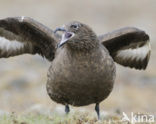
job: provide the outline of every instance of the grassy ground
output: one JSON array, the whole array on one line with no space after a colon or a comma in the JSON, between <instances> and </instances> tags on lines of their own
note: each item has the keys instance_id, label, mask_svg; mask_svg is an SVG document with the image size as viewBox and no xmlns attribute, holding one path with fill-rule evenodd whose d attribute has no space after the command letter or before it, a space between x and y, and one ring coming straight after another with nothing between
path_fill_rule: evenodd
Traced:
<instances>
[{"instance_id":1,"label":"grassy ground","mask_svg":"<svg viewBox=\"0 0 156 124\"><path fill-rule=\"evenodd\" d=\"M98 118L94 115L88 112L79 112L75 111L77 112L73 112L68 115L61 116L56 114L50 115L52 116L40 114L31 114L21 115L17 115L14 113L13 113L9 115L1 115L0 118L0 124L156 124L154 123L144 123L146 122L140 123L131 123L127 121L122 121L122 116L120 115L109 115L101 117L101 119L99 120L96 119Z\"/></svg>"},{"instance_id":2,"label":"grassy ground","mask_svg":"<svg viewBox=\"0 0 156 124\"><path fill-rule=\"evenodd\" d=\"M97 117L92 115L88 113L85 113L81 114L77 112L69 115L66 115L62 117L62 116L55 115L51 116L43 115L30 115L32 114L26 115L21 115L19 116L14 114L8 115L6 115L0 116L0 123L3 124L108 124L110 120L112 124L125 124L129 122L124 122L122 123L120 117L116 116L113 116L108 118L102 119L99 121L95 118Z\"/></svg>"}]
</instances>

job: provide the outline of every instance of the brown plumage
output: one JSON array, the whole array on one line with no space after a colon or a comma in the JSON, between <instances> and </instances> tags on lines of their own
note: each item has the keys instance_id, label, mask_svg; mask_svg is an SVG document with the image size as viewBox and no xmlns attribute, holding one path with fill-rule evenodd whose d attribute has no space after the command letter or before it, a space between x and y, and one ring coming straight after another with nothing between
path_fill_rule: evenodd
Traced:
<instances>
[{"instance_id":1,"label":"brown plumage","mask_svg":"<svg viewBox=\"0 0 156 124\"><path fill-rule=\"evenodd\" d=\"M65 110L68 114L69 110L69 104L75 106L81 106L88 105L93 103L97 104L95 108L99 118L99 103L108 97L112 90L115 78L115 74L116 70L114 61L124 66L139 69L145 69L147 66L149 60L150 52L149 36L145 32L133 27L129 27L117 30L113 32L103 35L97 36L90 27L86 25L79 22L72 22L68 24L61 28L59 28L54 32L48 28L30 18L26 17L16 17L14 18L9 18L0 20L0 36L4 38L0 38L0 57L5 57L5 58L26 53L33 54L37 53L41 55L51 61L51 65L48 72L47 91L51 99L57 102L66 105ZM57 31L63 31L63 35L56 34Z\"/></svg>"},{"instance_id":2,"label":"brown plumage","mask_svg":"<svg viewBox=\"0 0 156 124\"><path fill-rule=\"evenodd\" d=\"M48 77L47 90L52 99L60 103L66 104L70 104L76 106L80 106L87 105L93 103L98 103L105 99L111 91L112 89L115 77L115 66L113 60L106 49L102 44L100 44L98 39L93 31L87 26L83 24L81 24L81 26L79 30L75 32L75 36L69 40L67 41L66 45L62 46L62 48L58 49L55 59L53 61L51 66L49 70ZM74 32L68 25L66 29L70 32ZM74 22L70 25L75 24L79 24L81 23L75 22Z\"/></svg>"}]
</instances>

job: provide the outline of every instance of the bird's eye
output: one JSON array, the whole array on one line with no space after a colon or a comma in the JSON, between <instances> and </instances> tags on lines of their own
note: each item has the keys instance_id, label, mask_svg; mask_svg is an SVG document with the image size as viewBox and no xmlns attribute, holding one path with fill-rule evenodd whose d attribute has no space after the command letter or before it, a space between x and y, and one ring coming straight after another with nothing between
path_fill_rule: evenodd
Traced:
<instances>
[{"instance_id":1,"label":"bird's eye","mask_svg":"<svg viewBox=\"0 0 156 124\"><path fill-rule=\"evenodd\" d=\"M78 25L71 25L71 28L76 29L78 29Z\"/></svg>"}]
</instances>

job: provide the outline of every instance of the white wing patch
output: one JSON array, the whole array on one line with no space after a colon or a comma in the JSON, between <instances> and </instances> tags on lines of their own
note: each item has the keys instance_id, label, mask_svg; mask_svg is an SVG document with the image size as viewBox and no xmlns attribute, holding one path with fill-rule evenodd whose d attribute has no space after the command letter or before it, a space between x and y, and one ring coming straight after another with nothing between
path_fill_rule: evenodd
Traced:
<instances>
[{"instance_id":1,"label":"white wing patch","mask_svg":"<svg viewBox=\"0 0 156 124\"><path fill-rule=\"evenodd\" d=\"M136 49L132 48L121 50L120 49L117 53L117 57L122 58L126 60L126 59L130 59L135 60L133 59L140 60L144 60L151 50L151 47L149 41L146 41L148 42L144 45L140 47L134 48Z\"/></svg>"},{"instance_id":2,"label":"white wing patch","mask_svg":"<svg viewBox=\"0 0 156 124\"><path fill-rule=\"evenodd\" d=\"M22 22L23 22L23 21L25 18L25 16L21 16L20 20L18 21Z\"/></svg>"},{"instance_id":3,"label":"white wing patch","mask_svg":"<svg viewBox=\"0 0 156 124\"><path fill-rule=\"evenodd\" d=\"M10 41L2 37L0 37L0 49L3 51L8 51L17 50L23 48L25 44L14 40L15 41Z\"/></svg>"}]
</instances>

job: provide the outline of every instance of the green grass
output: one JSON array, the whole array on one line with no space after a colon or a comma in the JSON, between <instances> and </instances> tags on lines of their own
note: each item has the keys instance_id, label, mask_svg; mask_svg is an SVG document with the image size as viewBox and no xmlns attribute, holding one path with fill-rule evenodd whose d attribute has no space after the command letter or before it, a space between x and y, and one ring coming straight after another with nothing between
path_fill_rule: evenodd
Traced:
<instances>
[{"instance_id":1,"label":"green grass","mask_svg":"<svg viewBox=\"0 0 156 124\"><path fill-rule=\"evenodd\" d=\"M62 116L58 115L52 115L52 116L36 114L19 115L14 114L8 115L1 115L0 118L0 124L107 124L106 121L108 122L108 118L107 119L99 121L96 118L96 116L92 116L94 115L88 113L74 112L75 113L70 113L72 114ZM109 119L111 119L115 121L119 121L119 118L117 117L110 117ZM113 124L112 122L111 124ZM114 124L116 124L115 122Z\"/></svg>"},{"instance_id":2,"label":"green grass","mask_svg":"<svg viewBox=\"0 0 156 124\"><path fill-rule=\"evenodd\" d=\"M18 115L14 114L8 115L0 115L0 124L131 124L128 122L121 122L121 117L117 116L111 116L104 118L99 121L96 118L96 116L90 113L87 113L75 112L68 115L61 116L57 115L50 115L52 116L37 114L30 114ZM141 123L144 124L146 123ZM137 124L139 124L138 122Z\"/></svg>"},{"instance_id":3,"label":"green grass","mask_svg":"<svg viewBox=\"0 0 156 124\"><path fill-rule=\"evenodd\" d=\"M0 116L0 124L51 124L52 122L52 120L48 117L44 115L17 115L19 116L12 114L14 115L6 115Z\"/></svg>"}]
</instances>

